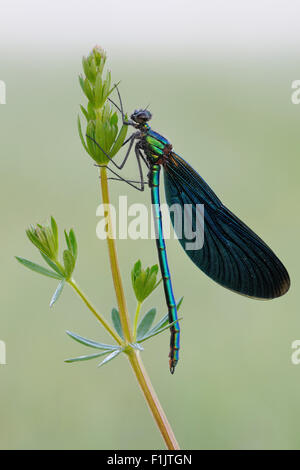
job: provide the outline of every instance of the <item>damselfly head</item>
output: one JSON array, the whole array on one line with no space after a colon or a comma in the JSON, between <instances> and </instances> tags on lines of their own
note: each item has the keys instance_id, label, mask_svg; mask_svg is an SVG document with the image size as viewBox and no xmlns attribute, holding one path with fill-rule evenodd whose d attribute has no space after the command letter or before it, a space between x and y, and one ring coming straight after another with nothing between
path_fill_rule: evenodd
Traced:
<instances>
[{"instance_id":1,"label":"damselfly head","mask_svg":"<svg viewBox=\"0 0 300 470\"><path fill-rule=\"evenodd\" d=\"M143 124L150 120L152 117L152 115L149 110L145 109L141 109L139 110L135 110L131 116L131 119L135 122L139 124Z\"/></svg>"}]
</instances>

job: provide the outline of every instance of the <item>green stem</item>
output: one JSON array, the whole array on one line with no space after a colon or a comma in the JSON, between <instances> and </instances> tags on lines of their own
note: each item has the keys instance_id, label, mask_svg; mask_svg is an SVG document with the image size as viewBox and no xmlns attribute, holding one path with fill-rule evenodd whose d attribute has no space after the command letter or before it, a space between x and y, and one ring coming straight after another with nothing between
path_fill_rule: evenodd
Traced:
<instances>
[{"instance_id":1,"label":"green stem","mask_svg":"<svg viewBox=\"0 0 300 470\"><path fill-rule=\"evenodd\" d=\"M125 340L128 343L132 343L132 335L130 325L129 317L122 283L118 261L115 241L113 237L113 229L110 208L110 204L106 168L102 167L100 172L102 195L103 202L105 207L106 226L107 236L107 242L110 262L112 275L119 309L120 319Z\"/></svg>"},{"instance_id":2,"label":"green stem","mask_svg":"<svg viewBox=\"0 0 300 470\"><path fill-rule=\"evenodd\" d=\"M128 358L136 378L143 393L147 403L166 445L169 450L179 450L179 446L177 442L174 434L156 394L144 367L137 350L130 348L127 353ZM118 262L115 242L112 236L113 232L109 201L109 195L106 168L102 167L100 172L101 182L102 196L106 211L107 231L107 239L110 262L113 280L118 304L121 323L124 334L125 342L132 343L132 335L122 282Z\"/></svg>"},{"instance_id":3,"label":"green stem","mask_svg":"<svg viewBox=\"0 0 300 470\"><path fill-rule=\"evenodd\" d=\"M134 320L133 335L133 339L134 343L136 341L137 329L138 320L141 307L142 303L139 301L138 300L136 311Z\"/></svg>"},{"instance_id":4,"label":"green stem","mask_svg":"<svg viewBox=\"0 0 300 470\"><path fill-rule=\"evenodd\" d=\"M110 326L106 321L95 309L88 300L85 295L80 289L76 283L73 279L71 279L67 281L72 288L73 288L83 301L89 309L97 319L104 327L115 340L119 345L122 345L123 343L122 339L119 336Z\"/></svg>"},{"instance_id":5,"label":"green stem","mask_svg":"<svg viewBox=\"0 0 300 470\"><path fill-rule=\"evenodd\" d=\"M171 450L181 450L175 436L157 396L141 360L139 352L131 349L132 353L128 355L130 363L140 387L143 393L150 410L168 449Z\"/></svg>"}]
</instances>

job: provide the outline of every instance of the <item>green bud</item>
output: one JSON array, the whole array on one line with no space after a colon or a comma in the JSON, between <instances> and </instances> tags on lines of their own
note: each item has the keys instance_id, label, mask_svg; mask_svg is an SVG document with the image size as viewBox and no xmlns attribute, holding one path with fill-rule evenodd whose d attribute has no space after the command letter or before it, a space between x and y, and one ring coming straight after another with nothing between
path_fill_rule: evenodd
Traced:
<instances>
[{"instance_id":1,"label":"green bud","mask_svg":"<svg viewBox=\"0 0 300 470\"><path fill-rule=\"evenodd\" d=\"M106 57L106 52L99 46L95 46L93 49L92 53L95 59L95 62L97 67L101 72L102 73L106 60L107 56Z\"/></svg>"},{"instance_id":2,"label":"green bud","mask_svg":"<svg viewBox=\"0 0 300 470\"><path fill-rule=\"evenodd\" d=\"M63 267L58 260L58 229L55 219L51 216L50 224L31 226L26 232L27 235L30 241L37 247L46 263L56 272L52 273L52 277L70 279L74 270L77 257L78 249L77 242L73 228L69 232L64 231L67 248L63 253ZM46 269L26 260L25 261L24 265L36 271L49 276L49 272Z\"/></svg>"},{"instance_id":3,"label":"green bud","mask_svg":"<svg viewBox=\"0 0 300 470\"><path fill-rule=\"evenodd\" d=\"M160 280L157 284L158 265L155 265L150 268L148 267L143 271L140 260L135 263L131 273L132 284L136 297L139 302L142 302L150 295L160 282Z\"/></svg>"},{"instance_id":4,"label":"green bud","mask_svg":"<svg viewBox=\"0 0 300 470\"><path fill-rule=\"evenodd\" d=\"M51 216L51 223L47 225L43 225L37 224L37 227L31 226L25 231L30 241L43 253L51 260L56 260L58 255L58 234L57 225L54 218Z\"/></svg>"},{"instance_id":5,"label":"green bud","mask_svg":"<svg viewBox=\"0 0 300 470\"><path fill-rule=\"evenodd\" d=\"M126 138L128 126L122 126L119 132L118 127L118 116L115 110L108 101L108 98L114 89L111 85L112 81L111 76L111 72L107 71L104 79L103 71L106 60L106 53L97 45L87 57L83 57L82 61L84 76L79 76L80 85L88 101L87 106L81 106L81 110L87 122L85 130L81 125L80 119L78 117L78 131L83 146L87 153L100 165L107 164L109 160L105 153L112 159L121 148Z\"/></svg>"}]
</instances>

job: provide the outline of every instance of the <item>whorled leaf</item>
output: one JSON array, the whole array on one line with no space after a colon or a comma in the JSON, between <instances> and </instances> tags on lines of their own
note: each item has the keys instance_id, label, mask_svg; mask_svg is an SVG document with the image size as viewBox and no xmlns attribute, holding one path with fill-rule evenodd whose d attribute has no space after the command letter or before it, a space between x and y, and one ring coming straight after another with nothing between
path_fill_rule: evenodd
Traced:
<instances>
[{"instance_id":1,"label":"whorled leaf","mask_svg":"<svg viewBox=\"0 0 300 470\"><path fill-rule=\"evenodd\" d=\"M161 328L154 330L154 331L152 330L142 338L138 340L139 343L143 342L159 334L168 329L172 326L178 322L183 318L181 317L179 318L173 322L169 323L165 326Z\"/></svg>"},{"instance_id":2,"label":"whorled leaf","mask_svg":"<svg viewBox=\"0 0 300 470\"><path fill-rule=\"evenodd\" d=\"M141 265L141 261L139 259L135 264L131 272L131 276L132 284L135 294L136 298L139 302L143 302L153 291L159 284L160 282L157 283L156 280L158 272L158 265L154 265L150 268L148 267L144 270Z\"/></svg>"},{"instance_id":3,"label":"whorled leaf","mask_svg":"<svg viewBox=\"0 0 300 470\"><path fill-rule=\"evenodd\" d=\"M130 346L134 349L136 349L140 351L143 351L144 349L140 344L136 342L137 343L129 343Z\"/></svg>"},{"instance_id":4,"label":"whorled leaf","mask_svg":"<svg viewBox=\"0 0 300 470\"><path fill-rule=\"evenodd\" d=\"M41 266L26 259L19 257L16 256L17 261L23 265L24 266L33 271L51 278L60 280L64 277L60 275L56 272L48 270L48 269Z\"/></svg>"},{"instance_id":5,"label":"whorled leaf","mask_svg":"<svg viewBox=\"0 0 300 470\"><path fill-rule=\"evenodd\" d=\"M90 355L86 355L75 357L77 358L72 358L64 360L64 362L69 363L71 363L85 361L97 358L110 353L108 352L110 351L103 351L103 352Z\"/></svg>"},{"instance_id":6,"label":"whorled leaf","mask_svg":"<svg viewBox=\"0 0 300 470\"><path fill-rule=\"evenodd\" d=\"M64 277L64 274L56 264L46 255L42 252L40 250L40 253L43 258L50 267L54 270L62 277Z\"/></svg>"},{"instance_id":7,"label":"whorled leaf","mask_svg":"<svg viewBox=\"0 0 300 470\"><path fill-rule=\"evenodd\" d=\"M176 321L175 321L171 324L169 324L169 319L168 314L166 314L148 333L143 337L138 340L140 342L150 338L151 337L162 332L166 329L168 329L171 325L176 323ZM183 301L183 297L181 297L177 304L177 311L179 311Z\"/></svg>"},{"instance_id":8,"label":"whorled leaf","mask_svg":"<svg viewBox=\"0 0 300 470\"><path fill-rule=\"evenodd\" d=\"M70 229L69 234L69 239L71 246L71 251L76 261L77 257L78 251L78 246L74 230L72 229Z\"/></svg>"},{"instance_id":9,"label":"whorled leaf","mask_svg":"<svg viewBox=\"0 0 300 470\"><path fill-rule=\"evenodd\" d=\"M113 324L116 331L121 338L124 339L120 317L119 313L117 309L113 308L111 314Z\"/></svg>"},{"instance_id":10,"label":"whorled leaf","mask_svg":"<svg viewBox=\"0 0 300 470\"><path fill-rule=\"evenodd\" d=\"M59 284L52 297L50 303L50 309L56 301L57 301L61 294L65 284L65 279L63 279Z\"/></svg>"},{"instance_id":11,"label":"whorled leaf","mask_svg":"<svg viewBox=\"0 0 300 470\"><path fill-rule=\"evenodd\" d=\"M117 357L122 351L122 349L120 348L117 350L116 350L110 354L99 364L98 365L97 367L100 367Z\"/></svg>"},{"instance_id":12,"label":"whorled leaf","mask_svg":"<svg viewBox=\"0 0 300 470\"><path fill-rule=\"evenodd\" d=\"M153 308L146 313L141 321L138 326L137 331L137 340L143 338L150 329L154 321L156 314L156 310L157 309Z\"/></svg>"},{"instance_id":13,"label":"whorled leaf","mask_svg":"<svg viewBox=\"0 0 300 470\"><path fill-rule=\"evenodd\" d=\"M68 250L64 250L63 254L63 258L65 270L66 278L70 278L72 274L75 267L75 259L72 253Z\"/></svg>"},{"instance_id":14,"label":"whorled leaf","mask_svg":"<svg viewBox=\"0 0 300 470\"><path fill-rule=\"evenodd\" d=\"M119 346L106 344L97 342L93 340L88 339L67 330L66 333L73 339L81 344L85 345L92 348L103 350L113 351L119 349Z\"/></svg>"}]
</instances>

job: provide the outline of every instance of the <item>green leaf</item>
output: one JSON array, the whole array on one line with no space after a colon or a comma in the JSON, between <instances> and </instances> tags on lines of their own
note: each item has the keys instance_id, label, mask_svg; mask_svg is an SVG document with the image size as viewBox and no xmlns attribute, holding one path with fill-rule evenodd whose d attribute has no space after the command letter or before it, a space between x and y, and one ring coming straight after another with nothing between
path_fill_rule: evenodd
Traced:
<instances>
[{"instance_id":1,"label":"green leaf","mask_svg":"<svg viewBox=\"0 0 300 470\"><path fill-rule=\"evenodd\" d=\"M96 120L96 114L93 106L89 101L87 106L88 118L88 122L92 120Z\"/></svg>"},{"instance_id":2,"label":"green leaf","mask_svg":"<svg viewBox=\"0 0 300 470\"><path fill-rule=\"evenodd\" d=\"M128 129L128 126L124 125L123 125L112 148L110 152L110 155L112 159L118 152L121 148L126 138Z\"/></svg>"},{"instance_id":3,"label":"green leaf","mask_svg":"<svg viewBox=\"0 0 300 470\"><path fill-rule=\"evenodd\" d=\"M55 248L56 254L58 250L58 229L57 224L53 216L51 216L51 225L53 236L53 240Z\"/></svg>"},{"instance_id":4,"label":"green leaf","mask_svg":"<svg viewBox=\"0 0 300 470\"><path fill-rule=\"evenodd\" d=\"M141 270L141 262L139 259L134 265L133 270L132 268L132 273L133 281L135 277L137 277Z\"/></svg>"},{"instance_id":5,"label":"green leaf","mask_svg":"<svg viewBox=\"0 0 300 470\"><path fill-rule=\"evenodd\" d=\"M87 121L89 120L89 116L87 110L81 105L80 104L80 108Z\"/></svg>"},{"instance_id":6,"label":"green leaf","mask_svg":"<svg viewBox=\"0 0 300 470\"><path fill-rule=\"evenodd\" d=\"M92 89L88 79L86 78L84 81L84 92L89 101L94 104L94 94L93 89Z\"/></svg>"},{"instance_id":7,"label":"green leaf","mask_svg":"<svg viewBox=\"0 0 300 470\"><path fill-rule=\"evenodd\" d=\"M61 294L65 284L65 279L63 279L59 284L52 297L50 303L50 309L56 301L57 301Z\"/></svg>"},{"instance_id":8,"label":"green leaf","mask_svg":"<svg viewBox=\"0 0 300 470\"><path fill-rule=\"evenodd\" d=\"M97 367L100 367L112 360L116 357L121 353L122 349L119 349L115 351L110 354L99 364L98 365Z\"/></svg>"},{"instance_id":9,"label":"green leaf","mask_svg":"<svg viewBox=\"0 0 300 470\"><path fill-rule=\"evenodd\" d=\"M143 302L153 291L159 283L156 283L156 280L158 272L158 267L159 266L155 265L150 268L142 269L140 260L135 263L135 264L131 272L132 283L136 298L139 302Z\"/></svg>"},{"instance_id":10,"label":"green leaf","mask_svg":"<svg viewBox=\"0 0 300 470\"><path fill-rule=\"evenodd\" d=\"M40 253L43 258L49 266L57 272L60 276L64 277L64 273L62 272L61 271L55 263L46 255L42 252L40 250Z\"/></svg>"},{"instance_id":11,"label":"green leaf","mask_svg":"<svg viewBox=\"0 0 300 470\"><path fill-rule=\"evenodd\" d=\"M64 250L63 255L63 259L67 278L70 278L73 272L75 265L75 259L71 252L68 250Z\"/></svg>"},{"instance_id":12,"label":"green leaf","mask_svg":"<svg viewBox=\"0 0 300 470\"><path fill-rule=\"evenodd\" d=\"M29 229L25 231L29 239L39 250L47 255L47 256L52 254L49 251L49 249L46 249L44 245L42 244L40 240L33 231L33 229Z\"/></svg>"},{"instance_id":13,"label":"green leaf","mask_svg":"<svg viewBox=\"0 0 300 470\"><path fill-rule=\"evenodd\" d=\"M117 126L118 122L118 117L116 112L114 112L112 116L110 121L111 125Z\"/></svg>"},{"instance_id":14,"label":"green leaf","mask_svg":"<svg viewBox=\"0 0 300 470\"><path fill-rule=\"evenodd\" d=\"M103 352L90 355L79 356L79 357L68 359L64 360L65 363L71 363L85 361L103 356L104 355L108 354L108 351L105 351Z\"/></svg>"},{"instance_id":15,"label":"green leaf","mask_svg":"<svg viewBox=\"0 0 300 470\"><path fill-rule=\"evenodd\" d=\"M102 107L103 103L102 100L103 88L101 74L102 73L98 72L96 78L94 90L95 94L95 107L97 108Z\"/></svg>"},{"instance_id":16,"label":"green leaf","mask_svg":"<svg viewBox=\"0 0 300 470\"><path fill-rule=\"evenodd\" d=\"M69 236L66 230L64 230L64 233L67 246L70 251L71 251L71 244L69 238Z\"/></svg>"},{"instance_id":17,"label":"green leaf","mask_svg":"<svg viewBox=\"0 0 300 470\"><path fill-rule=\"evenodd\" d=\"M154 331L152 330L146 335L138 341L140 343L145 341L159 334L168 329L173 325L175 324L182 319L182 318L183 317L179 318L173 322L169 324L169 323L164 327Z\"/></svg>"},{"instance_id":18,"label":"green leaf","mask_svg":"<svg viewBox=\"0 0 300 470\"><path fill-rule=\"evenodd\" d=\"M149 332L152 333L165 326L169 324L169 321L168 314L167 314L152 328L153 329ZM177 310L178 312L180 308L183 300L183 297L181 297L177 304Z\"/></svg>"},{"instance_id":19,"label":"green leaf","mask_svg":"<svg viewBox=\"0 0 300 470\"><path fill-rule=\"evenodd\" d=\"M89 155L92 156L92 155L87 146L83 136L81 127L81 123L79 115L78 114L77 122L80 139L84 148Z\"/></svg>"},{"instance_id":20,"label":"green leaf","mask_svg":"<svg viewBox=\"0 0 300 470\"><path fill-rule=\"evenodd\" d=\"M168 324L169 320L168 314L166 314L152 329L151 331L154 331L161 328L167 324Z\"/></svg>"},{"instance_id":21,"label":"green leaf","mask_svg":"<svg viewBox=\"0 0 300 470\"><path fill-rule=\"evenodd\" d=\"M25 259L20 257L16 257L17 260L23 265L31 270L48 277L60 280L64 278L61 276L55 272L49 270L37 264Z\"/></svg>"},{"instance_id":22,"label":"green leaf","mask_svg":"<svg viewBox=\"0 0 300 470\"><path fill-rule=\"evenodd\" d=\"M129 343L129 344L131 347L140 351L143 351L144 349L140 344L136 343Z\"/></svg>"},{"instance_id":23,"label":"green leaf","mask_svg":"<svg viewBox=\"0 0 300 470\"><path fill-rule=\"evenodd\" d=\"M122 327L118 310L114 308L113 307L111 314L113 324L116 331L121 338L124 339L123 330L122 332Z\"/></svg>"},{"instance_id":24,"label":"green leaf","mask_svg":"<svg viewBox=\"0 0 300 470\"><path fill-rule=\"evenodd\" d=\"M115 350L119 348L118 346L105 344L97 342L96 341L85 338L69 331L65 331L71 338L80 343L89 347L102 350Z\"/></svg>"},{"instance_id":25,"label":"green leaf","mask_svg":"<svg viewBox=\"0 0 300 470\"><path fill-rule=\"evenodd\" d=\"M73 229L71 229L69 233L69 239L71 247L70 249L75 259L76 260L78 252L78 247L76 238L75 233Z\"/></svg>"},{"instance_id":26,"label":"green leaf","mask_svg":"<svg viewBox=\"0 0 300 470\"><path fill-rule=\"evenodd\" d=\"M79 82L83 92L85 93L84 84L84 77L83 79L82 75L80 75L78 76Z\"/></svg>"},{"instance_id":27,"label":"green leaf","mask_svg":"<svg viewBox=\"0 0 300 470\"><path fill-rule=\"evenodd\" d=\"M177 304L177 310L178 312L180 308L183 301L184 297L182 296Z\"/></svg>"},{"instance_id":28,"label":"green leaf","mask_svg":"<svg viewBox=\"0 0 300 470\"><path fill-rule=\"evenodd\" d=\"M85 57L83 57L82 60L83 69L86 76L89 76L89 66L88 59Z\"/></svg>"},{"instance_id":29,"label":"green leaf","mask_svg":"<svg viewBox=\"0 0 300 470\"><path fill-rule=\"evenodd\" d=\"M93 56L92 58L89 62L89 73L88 77L92 84L94 85L96 77L97 70L96 67L95 59Z\"/></svg>"},{"instance_id":30,"label":"green leaf","mask_svg":"<svg viewBox=\"0 0 300 470\"><path fill-rule=\"evenodd\" d=\"M153 323L156 314L156 310L157 309L153 308L147 312L141 321L137 329L137 340L145 336L145 335L150 329Z\"/></svg>"}]
</instances>

